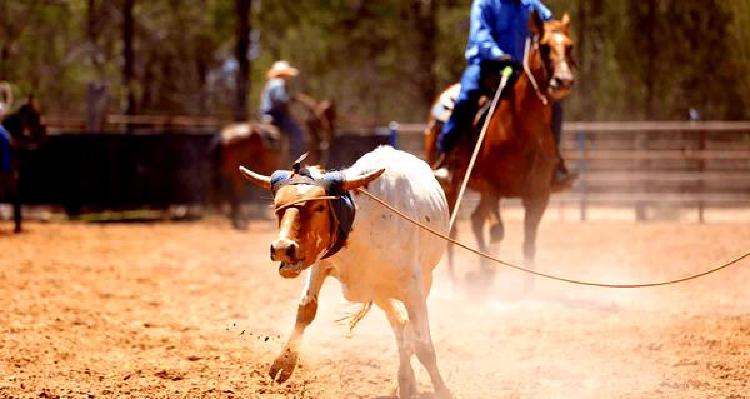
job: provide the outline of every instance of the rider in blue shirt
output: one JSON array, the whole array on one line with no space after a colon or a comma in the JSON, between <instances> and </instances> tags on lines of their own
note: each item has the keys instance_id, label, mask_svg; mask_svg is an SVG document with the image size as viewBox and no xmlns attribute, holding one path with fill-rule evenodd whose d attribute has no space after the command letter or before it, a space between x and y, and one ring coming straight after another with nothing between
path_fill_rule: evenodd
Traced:
<instances>
[{"instance_id":1,"label":"rider in blue shirt","mask_svg":"<svg viewBox=\"0 0 750 399\"><path fill-rule=\"evenodd\" d=\"M470 17L470 33L465 55L468 65L460 81L460 92L456 100L453 111L438 137L437 146L440 153L444 154L453 148L461 134L470 131L479 106L479 96L488 93L482 82L486 76L497 75L506 65L512 65L518 70L523 61L526 38L530 35L528 23L530 15L534 10L545 21L552 19L552 14L548 8L538 0L473 0ZM553 121L560 122L555 124L555 136L559 139L562 110L559 103L553 105ZM569 180L567 172L563 165L555 175L555 182Z\"/></svg>"},{"instance_id":2,"label":"rider in blue shirt","mask_svg":"<svg viewBox=\"0 0 750 399\"><path fill-rule=\"evenodd\" d=\"M287 61L276 61L266 74L268 79L261 95L260 104L261 115L264 122L273 124L278 127L281 132L289 137L290 143L290 159L296 159L304 152L303 133L293 118L290 111L290 103L291 99L288 92L287 81L298 75L299 71L295 68L291 67Z\"/></svg>"}]
</instances>

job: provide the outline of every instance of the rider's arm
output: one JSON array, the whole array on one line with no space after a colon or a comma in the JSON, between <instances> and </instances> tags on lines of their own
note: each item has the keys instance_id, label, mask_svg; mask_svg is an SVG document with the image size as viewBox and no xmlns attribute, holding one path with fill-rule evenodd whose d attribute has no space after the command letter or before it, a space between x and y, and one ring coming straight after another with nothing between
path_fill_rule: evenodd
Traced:
<instances>
[{"instance_id":1,"label":"rider's arm","mask_svg":"<svg viewBox=\"0 0 750 399\"><path fill-rule=\"evenodd\" d=\"M491 34L497 13L494 12L491 5L487 0L475 0L472 6L470 18L470 35L474 41L479 58L483 60L490 60L503 58L505 54L497 44Z\"/></svg>"},{"instance_id":2,"label":"rider's arm","mask_svg":"<svg viewBox=\"0 0 750 399\"><path fill-rule=\"evenodd\" d=\"M534 8L540 16L543 21L548 21L552 19L553 17L552 12L540 1L538 1L533 4Z\"/></svg>"}]
</instances>

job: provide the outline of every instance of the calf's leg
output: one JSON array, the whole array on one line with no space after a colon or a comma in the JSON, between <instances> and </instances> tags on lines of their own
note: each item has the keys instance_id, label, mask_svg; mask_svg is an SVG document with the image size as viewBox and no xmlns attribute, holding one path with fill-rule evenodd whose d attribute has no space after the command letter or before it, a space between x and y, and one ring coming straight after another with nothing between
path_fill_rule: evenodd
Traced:
<instances>
[{"instance_id":1,"label":"calf's leg","mask_svg":"<svg viewBox=\"0 0 750 399\"><path fill-rule=\"evenodd\" d=\"M416 262L413 270L415 275L409 288L406 299L405 304L409 317L409 323L414 332L413 336L416 355L427 371L429 375L434 388L436 397L440 399L448 399L452 397L439 371L436 361L436 356L430 332L429 321L426 302L427 292L422 283L421 268Z\"/></svg>"},{"instance_id":2,"label":"calf's leg","mask_svg":"<svg viewBox=\"0 0 750 399\"><path fill-rule=\"evenodd\" d=\"M327 270L318 264L311 267L297 312L294 328L286 344L271 366L269 373L273 380L279 382L284 382L290 377L297 363L299 345L303 337L305 328L313 321L317 310L317 306L318 296L323 283L327 275Z\"/></svg>"},{"instance_id":3,"label":"calf's leg","mask_svg":"<svg viewBox=\"0 0 750 399\"><path fill-rule=\"evenodd\" d=\"M412 398L416 394L416 379L410 361L413 351L413 345L405 337L407 321L404 314L400 311L398 303L394 300L383 300L376 303L385 313L390 324L394 332L399 352L399 367L398 374L399 396L402 399Z\"/></svg>"}]
</instances>

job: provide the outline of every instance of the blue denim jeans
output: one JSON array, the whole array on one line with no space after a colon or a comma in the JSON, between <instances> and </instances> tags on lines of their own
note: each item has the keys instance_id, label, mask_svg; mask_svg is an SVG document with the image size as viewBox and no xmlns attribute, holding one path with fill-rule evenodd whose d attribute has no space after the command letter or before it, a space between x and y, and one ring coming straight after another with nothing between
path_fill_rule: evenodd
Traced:
<instances>
[{"instance_id":1,"label":"blue denim jeans","mask_svg":"<svg viewBox=\"0 0 750 399\"><path fill-rule=\"evenodd\" d=\"M444 153L455 146L461 134L465 134L473 128L473 122L479 107L479 98L483 95L491 95L494 88L484 87L483 82L489 75L499 75L501 70L508 64L500 61L485 61L481 63L470 63L465 70L460 82L461 88L449 120L444 125L437 141L438 152ZM511 78L507 87L512 87L515 79Z\"/></svg>"},{"instance_id":2,"label":"blue denim jeans","mask_svg":"<svg viewBox=\"0 0 750 399\"><path fill-rule=\"evenodd\" d=\"M289 113L268 113L272 118L273 124L278 127L282 134L286 135L289 139L290 144L289 149L290 160L294 160L300 156L304 151L303 133L300 128Z\"/></svg>"},{"instance_id":3,"label":"blue denim jeans","mask_svg":"<svg viewBox=\"0 0 750 399\"><path fill-rule=\"evenodd\" d=\"M504 65L499 62L486 62L481 64L470 64L466 69L461 80L461 89L450 117L443 127L437 141L438 152L444 153L452 148L458 140L461 134L465 134L473 128L473 122L479 107L478 103L480 96L491 94L489 89L482 86L482 81L490 74L499 74ZM553 102L552 107L552 127L556 145L560 145L562 131L563 109L561 102ZM513 86L514 78L508 82L507 90Z\"/></svg>"}]
</instances>

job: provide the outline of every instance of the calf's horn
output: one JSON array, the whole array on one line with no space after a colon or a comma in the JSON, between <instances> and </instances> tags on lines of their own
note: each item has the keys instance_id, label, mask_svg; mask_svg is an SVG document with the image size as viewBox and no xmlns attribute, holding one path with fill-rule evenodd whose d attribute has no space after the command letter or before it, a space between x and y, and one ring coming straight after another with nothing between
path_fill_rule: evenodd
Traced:
<instances>
[{"instance_id":1,"label":"calf's horn","mask_svg":"<svg viewBox=\"0 0 750 399\"><path fill-rule=\"evenodd\" d=\"M242 173L244 177L256 185L265 189L271 189L271 179L269 176L265 176L254 172L240 165L239 168L240 172Z\"/></svg>"},{"instance_id":2,"label":"calf's horn","mask_svg":"<svg viewBox=\"0 0 750 399\"><path fill-rule=\"evenodd\" d=\"M377 170L363 174L354 178L345 180L342 185L343 190L353 190L360 187L365 186L369 183L377 178L385 172L386 169L382 168Z\"/></svg>"}]
</instances>

